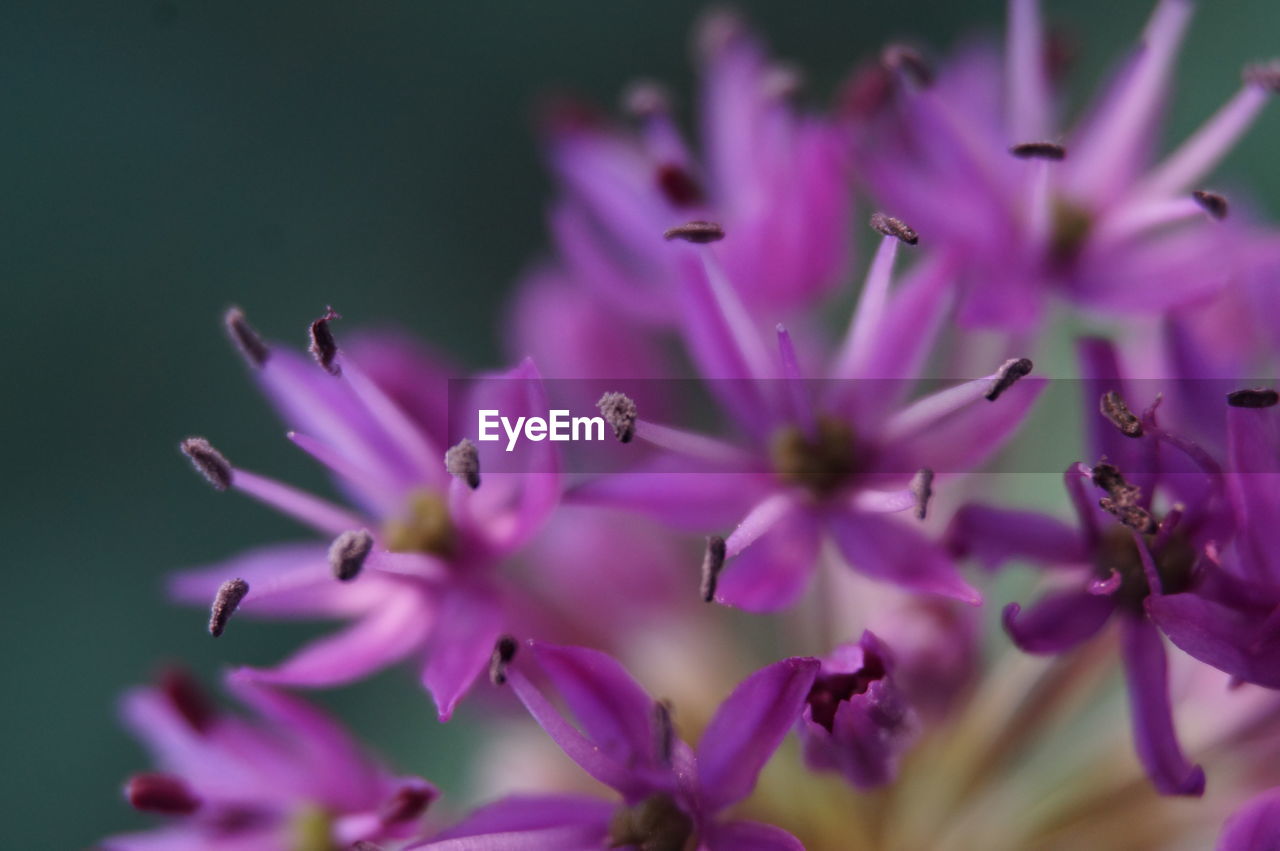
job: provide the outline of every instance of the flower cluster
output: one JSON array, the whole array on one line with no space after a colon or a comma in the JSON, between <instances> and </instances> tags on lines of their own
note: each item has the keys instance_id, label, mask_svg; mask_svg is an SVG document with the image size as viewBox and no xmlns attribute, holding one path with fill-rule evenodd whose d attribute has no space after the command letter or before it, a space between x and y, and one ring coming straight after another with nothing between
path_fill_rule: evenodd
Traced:
<instances>
[{"instance_id":1,"label":"flower cluster","mask_svg":"<svg viewBox=\"0 0 1280 851\"><path fill-rule=\"evenodd\" d=\"M579 104L559 103L544 121L547 158L557 182L548 255L519 283L505 328L515 366L468 376L398 334L345 334L332 307L309 324L309 355L262 338L238 307L226 312L225 329L298 447L328 471L340 502L311 494L231 462L208 437L185 438L179 448L214 489L238 491L298 521L309 535L174 575L173 599L210 608L209 633L233 636L240 617L329 619L341 625L272 667L230 670L225 687L261 717L254 723L216 711L189 678L175 673L125 699L124 719L153 750L159 769L128 780L125 798L168 826L105 841L116 849L709 849L1064 847L1267 849L1280 840L1280 616L1280 393L1246 374L1275 368L1280 341L1265 321L1280 302L1280 234L1202 183L1280 86L1280 64L1246 67L1239 92L1167 157L1153 155L1191 0L1159 0L1138 45L1077 122L1059 122L1062 55L1033 0L1011 0L1004 51L982 44L938 63L902 44L855 69L829 110L805 107L799 78L730 13L708 15L698 31L700 145L693 146L656 83L635 85L618 120ZM353 682L411 660L442 722L487 724L470 814L423 779L394 777L293 692ZM614 440L586 455L534 431L556 400L588 393ZM528 423L519 452L477 431L476 411ZM1063 327L1091 327L1069 360L1054 359ZM1008 483L1036 473L1057 483L1035 498ZM858 243L873 245L859 286L850 279ZM1053 467L1078 430L1082 454ZM995 611L1004 635L986 636L983 614ZM1060 404L1083 405L1077 430Z\"/></svg>"}]
</instances>

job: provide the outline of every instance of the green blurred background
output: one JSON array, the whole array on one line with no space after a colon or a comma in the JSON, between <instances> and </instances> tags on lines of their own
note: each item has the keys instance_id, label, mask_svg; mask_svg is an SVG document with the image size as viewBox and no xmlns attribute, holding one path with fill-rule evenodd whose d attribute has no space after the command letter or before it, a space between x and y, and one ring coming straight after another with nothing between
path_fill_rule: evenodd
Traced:
<instances>
[{"instance_id":1,"label":"green blurred background","mask_svg":"<svg viewBox=\"0 0 1280 851\"><path fill-rule=\"evenodd\" d=\"M181 436L206 433L231 457L304 485L325 488L320 476L287 442L223 338L218 319L228 303L241 303L264 333L302 342L305 324L330 302L346 314L348 327L395 320L473 365L492 365L501 347L495 320L508 287L545 241L541 215L551 187L541 169L529 116L540 92L569 88L610 106L626 82L642 74L668 83L689 101L688 32L700 6L676 1L618 2L95 2L5 3L0 18L3 203L0 250L6 320L3 392L4 728L8 742L2 775L6 847L76 849L107 833L145 823L119 800L121 779L146 765L141 750L117 727L113 704L123 687L145 680L162 661L184 659L208 680L224 663L273 661L314 629L240 621L219 643L204 634L204 613L167 606L159 581L173 567L216 560L254 543L299 536L297 528L242 498L217 494L197 480L175 449ZM1002 3L941 1L845 3L739 3L784 56L808 70L814 94L825 96L856 59L904 34L935 48L1001 25ZM1204 3L1180 67L1181 90L1172 110L1173 137L1185 133L1235 89L1240 64L1280 52L1280 7L1272 0ZM453 792L461 788L466 735L442 735L413 675L403 669L324 698L403 770L427 774ZM1077 93L1096 80L1139 30L1148 2L1059 0L1047 7L1080 41ZM1269 114L1224 169L1223 185L1250 188L1264 208L1280 207L1280 174L1272 165L1280 120Z\"/></svg>"}]
</instances>

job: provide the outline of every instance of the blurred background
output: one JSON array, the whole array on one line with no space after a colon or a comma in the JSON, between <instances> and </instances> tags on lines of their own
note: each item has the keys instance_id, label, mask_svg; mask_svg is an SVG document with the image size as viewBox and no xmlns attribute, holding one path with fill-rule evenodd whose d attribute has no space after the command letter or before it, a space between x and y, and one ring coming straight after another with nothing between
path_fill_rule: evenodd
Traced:
<instances>
[{"instance_id":1,"label":"blurred background","mask_svg":"<svg viewBox=\"0 0 1280 851\"><path fill-rule=\"evenodd\" d=\"M343 328L397 322L469 365L495 365L503 295L545 242L542 214L549 192L530 118L541 93L570 89L612 108L625 83L641 75L664 81L689 105L692 80L687 47L698 4L672 0L532 3L318 2L8 2L0 12L0 114L4 116L0 245L8 355L3 371L3 671L5 846L78 849L111 832L146 823L120 800L120 783L146 759L115 722L116 697L168 661L183 660L209 682L223 664L272 662L313 629L243 621L216 643L204 631L206 613L166 605L160 579L174 568L217 560L255 543L299 536L296 526L241 498L216 494L194 476L175 446L186 434L206 434L231 457L299 484L326 489L320 474L289 445L222 335L220 313L238 302L265 335L302 344L306 323L331 303L347 316ZM1004 5L996 1L738 3L783 56L808 71L811 97L824 101L853 63L898 36L939 50L970 34L998 34ZM453 794L465 787L466 720L441 731L413 673L403 669L322 698L403 771L427 775ZM1203 3L1182 61L1171 139L1185 134L1236 89L1240 64L1279 52L1280 8L1271 0ZM1148 2L1049 0L1047 10L1080 45L1075 92L1085 92L1140 30ZM1274 109L1231 158L1220 184L1246 187L1273 216L1280 204L1280 171L1272 166L1279 119Z\"/></svg>"}]
</instances>

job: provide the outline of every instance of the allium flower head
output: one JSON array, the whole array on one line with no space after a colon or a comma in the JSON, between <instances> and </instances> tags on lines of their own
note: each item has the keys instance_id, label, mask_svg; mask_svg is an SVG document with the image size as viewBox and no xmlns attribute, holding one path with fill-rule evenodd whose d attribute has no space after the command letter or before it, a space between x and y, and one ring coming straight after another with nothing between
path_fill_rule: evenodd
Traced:
<instances>
[{"instance_id":1,"label":"allium flower head","mask_svg":"<svg viewBox=\"0 0 1280 851\"><path fill-rule=\"evenodd\" d=\"M285 848L322 851L362 841L380 842L417 834L424 812L439 793L430 783L415 777L395 777L366 755L336 722L296 698L240 680L229 681L229 688L256 713L253 721L218 710L185 674L169 671L158 686L133 691L123 704L125 722L155 757L157 771L133 776L125 786L125 796L135 808L165 817L171 824L150 832L116 836L103 842L112 851L224 848L251 851Z\"/></svg>"}]
</instances>

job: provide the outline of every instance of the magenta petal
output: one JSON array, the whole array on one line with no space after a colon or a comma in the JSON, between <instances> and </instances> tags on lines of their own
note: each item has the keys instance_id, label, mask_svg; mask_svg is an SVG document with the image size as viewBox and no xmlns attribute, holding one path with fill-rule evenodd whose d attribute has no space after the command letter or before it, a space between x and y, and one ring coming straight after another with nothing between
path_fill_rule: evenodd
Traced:
<instances>
[{"instance_id":1,"label":"magenta petal","mask_svg":"<svg viewBox=\"0 0 1280 851\"><path fill-rule=\"evenodd\" d=\"M1044 565L1077 564L1085 559L1083 543L1077 530L1052 517L1036 512L1000 509L971 503L959 509L948 527L945 538L948 548L958 556L973 558L989 569L996 568L1011 560L1024 559Z\"/></svg>"},{"instance_id":2,"label":"magenta petal","mask_svg":"<svg viewBox=\"0 0 1280 851\"><path fill-rule=\"evenodd\" d=\"M561 695L585 733L600 749L623 764L644 765L653 763L655 734L652 727L654 701L618 662L603 652L591 649L534 643L531 649L538 662Z\"/></svg>"},{"instance_id":3,"label":"magenta petal","mask_svg":"<svg viewBox=\"0 0 1280 851\"><path fill-rule=\"evenodd\" d=\"M1024 614L1017 603L1011 603L1003 610L1002 619L1005 630L1015 645L1025 652L1036 654L1056 654L1070 649L1094 636L1105 624L1115 609L1115 602L1108 596L1082 591L1075 590L1048 593Z\"/></svg>"},{"instance_id":4,"label":"magenta petal","mask_svg":"<svg viewBox=\"0 0 1280 851\"><path fill-rule=\"evenodd\" d=\"M759 538L726 564L718 583L716 598L718 602L756 612L775 611L792 605L806 589L817 563L821 538L819 524L803 506L793 509Z\"/></svg>"},{"instance_id":5,"label":"magenta petal","mask_svg":"<svg viewBox=\"0 0 1280 851\"><path fill-rule=\"evenodd\" d=\"M599 827L602 842L605 827L616 805L607 801L581 796L513 796L478 808L458 824L444 831L433 839L433 844L448 839L572 827ZM418 847L435 847L432 843L427 845Z\"/></svg>"},{"instance_id":6,"label":"magenta petal","mask_svg":"<svg viewBox=\"0 0 1280 851\"><path fill-rule=\"evenodd\" d=\"M1189 763L1183 754L1177 740L1173 722L1168 686L1167 662L1163 640L1155 626L1145 618L1126 618L1122 635L1122 652L1130 702L1131 721L1135 746L1139 758L1158 792L1165 795L1202 796L1205 784L1205 774L1200 766Z\"/></svg>"},{"instance_id":7,"label":"magenta petal","mask_svg":"<svg viewBox=\"0 0 1280 851\"><path fill-rule=\"evenodd\" d=\"M742 821L734 821L726 823L718 823L709 827L703 841L709 851L804 851L804 846L798 839L780 828L758 822Z\"/></svg>"},{"instance_id":8,"label":"magenta petal","mask_svg":"<svg viewBox=\"0 0 1280 851\"><path fill-rule=\"evenodd\" d=\"M208 607L220 586L229 578L243 578L249 585L249 589L236 614L299 617L355 615L368 608L370 599L359 586L335 582L327 555L327 544L308 543L273 545L248 551L218 564L183 571L169 578L168 587L171 597L184 603Z\"/></svg>"},{"instance_id":9,"label":"magenta petal","mask_svg":"<svg viewBox=\"0 0 1280 851\"><path fill-rule=\"evenodd\" d=\"M1280 789L1271 789L1252 798L1226 820L1221 834L1215 847L1216 851L1274 851L1280 847Z\"/></svg>"},{"instance_id":10,"label":"magenta petal","mask_svg":"<svg viewBox=\"0 0 1280 851\"><path fill-rule=\"evenodd\" d=\"M1280 549L1272 544L1268 534L1258 534L1258 530L1276 528L1280 521L1280 436L1275 409L1254 409L1230 407L1227 411L1227 429L1230 472L1228 476L1230 497L1243 529L1240 541L1246 575L1280 583Z\"/></svg>"},{"instance_id":11,"label":"magenta petal","mask_svg":"<svg viewBox=\"0 0 1280 851\"><path fill-rule=\"evenodd\" d=\"M796 657L783 660L760 670L743 681L718 709L703 735L697 751L699 782L703 804L708 811L716 811L744 798L753 790L760 771L799 717L820 666L817 659Z\"/></svg>"},{"instance_id":12,"label":"magenta petal","mask_svg":"<svg viewBox=\"0 0 1280 851\"><path fill-rule=\"evenodd\" d=\"M572 825L472 835L411 845L408 849L430 849L434 851L550 851L599 851L607 840L608 821L590 825Z\"/></svg>"},{"instance_id":13,"label":"magenta petal","mask_svg":"<svg viewBox=\"0 0 1280 851\"><path fill-rule=\"evenodd\" d=\"M914 591L936 594L976 605L982 601L981 594L964 580L952 559L937 545L899 520L849 512L831 514L829 527L839 549L852 568L873 578L890 582Z\"/></svg>"},{"instance_id":14,"label":"magenta petal","mask_svg":"<svg viewBox=\"0 0 1280 851\"><path fill-rule=\"evenodd\" d=\"M486 666L503 627L504 615L501 602L496 595L484 588L461 586L449 590L440 603L432 636L428 659L423 672L423 682L435 701L441 722L449 720L457 704Z\"/></svg>"},{"instance_id":15,"label":"magenta petal","mask_svg":"<svg viewBox=\"0 0 1280 851\"><path fill-rule=\"evenodd\" d=\"M1240 611L1208 600L1196 594L1185 593L1147 598L1146 607L1152 619L1177 647L1195 658L1244 681L1270 688L1280 688L1280 630L1264 630L1265 616Z\"/></svg>"}]
</instances>

